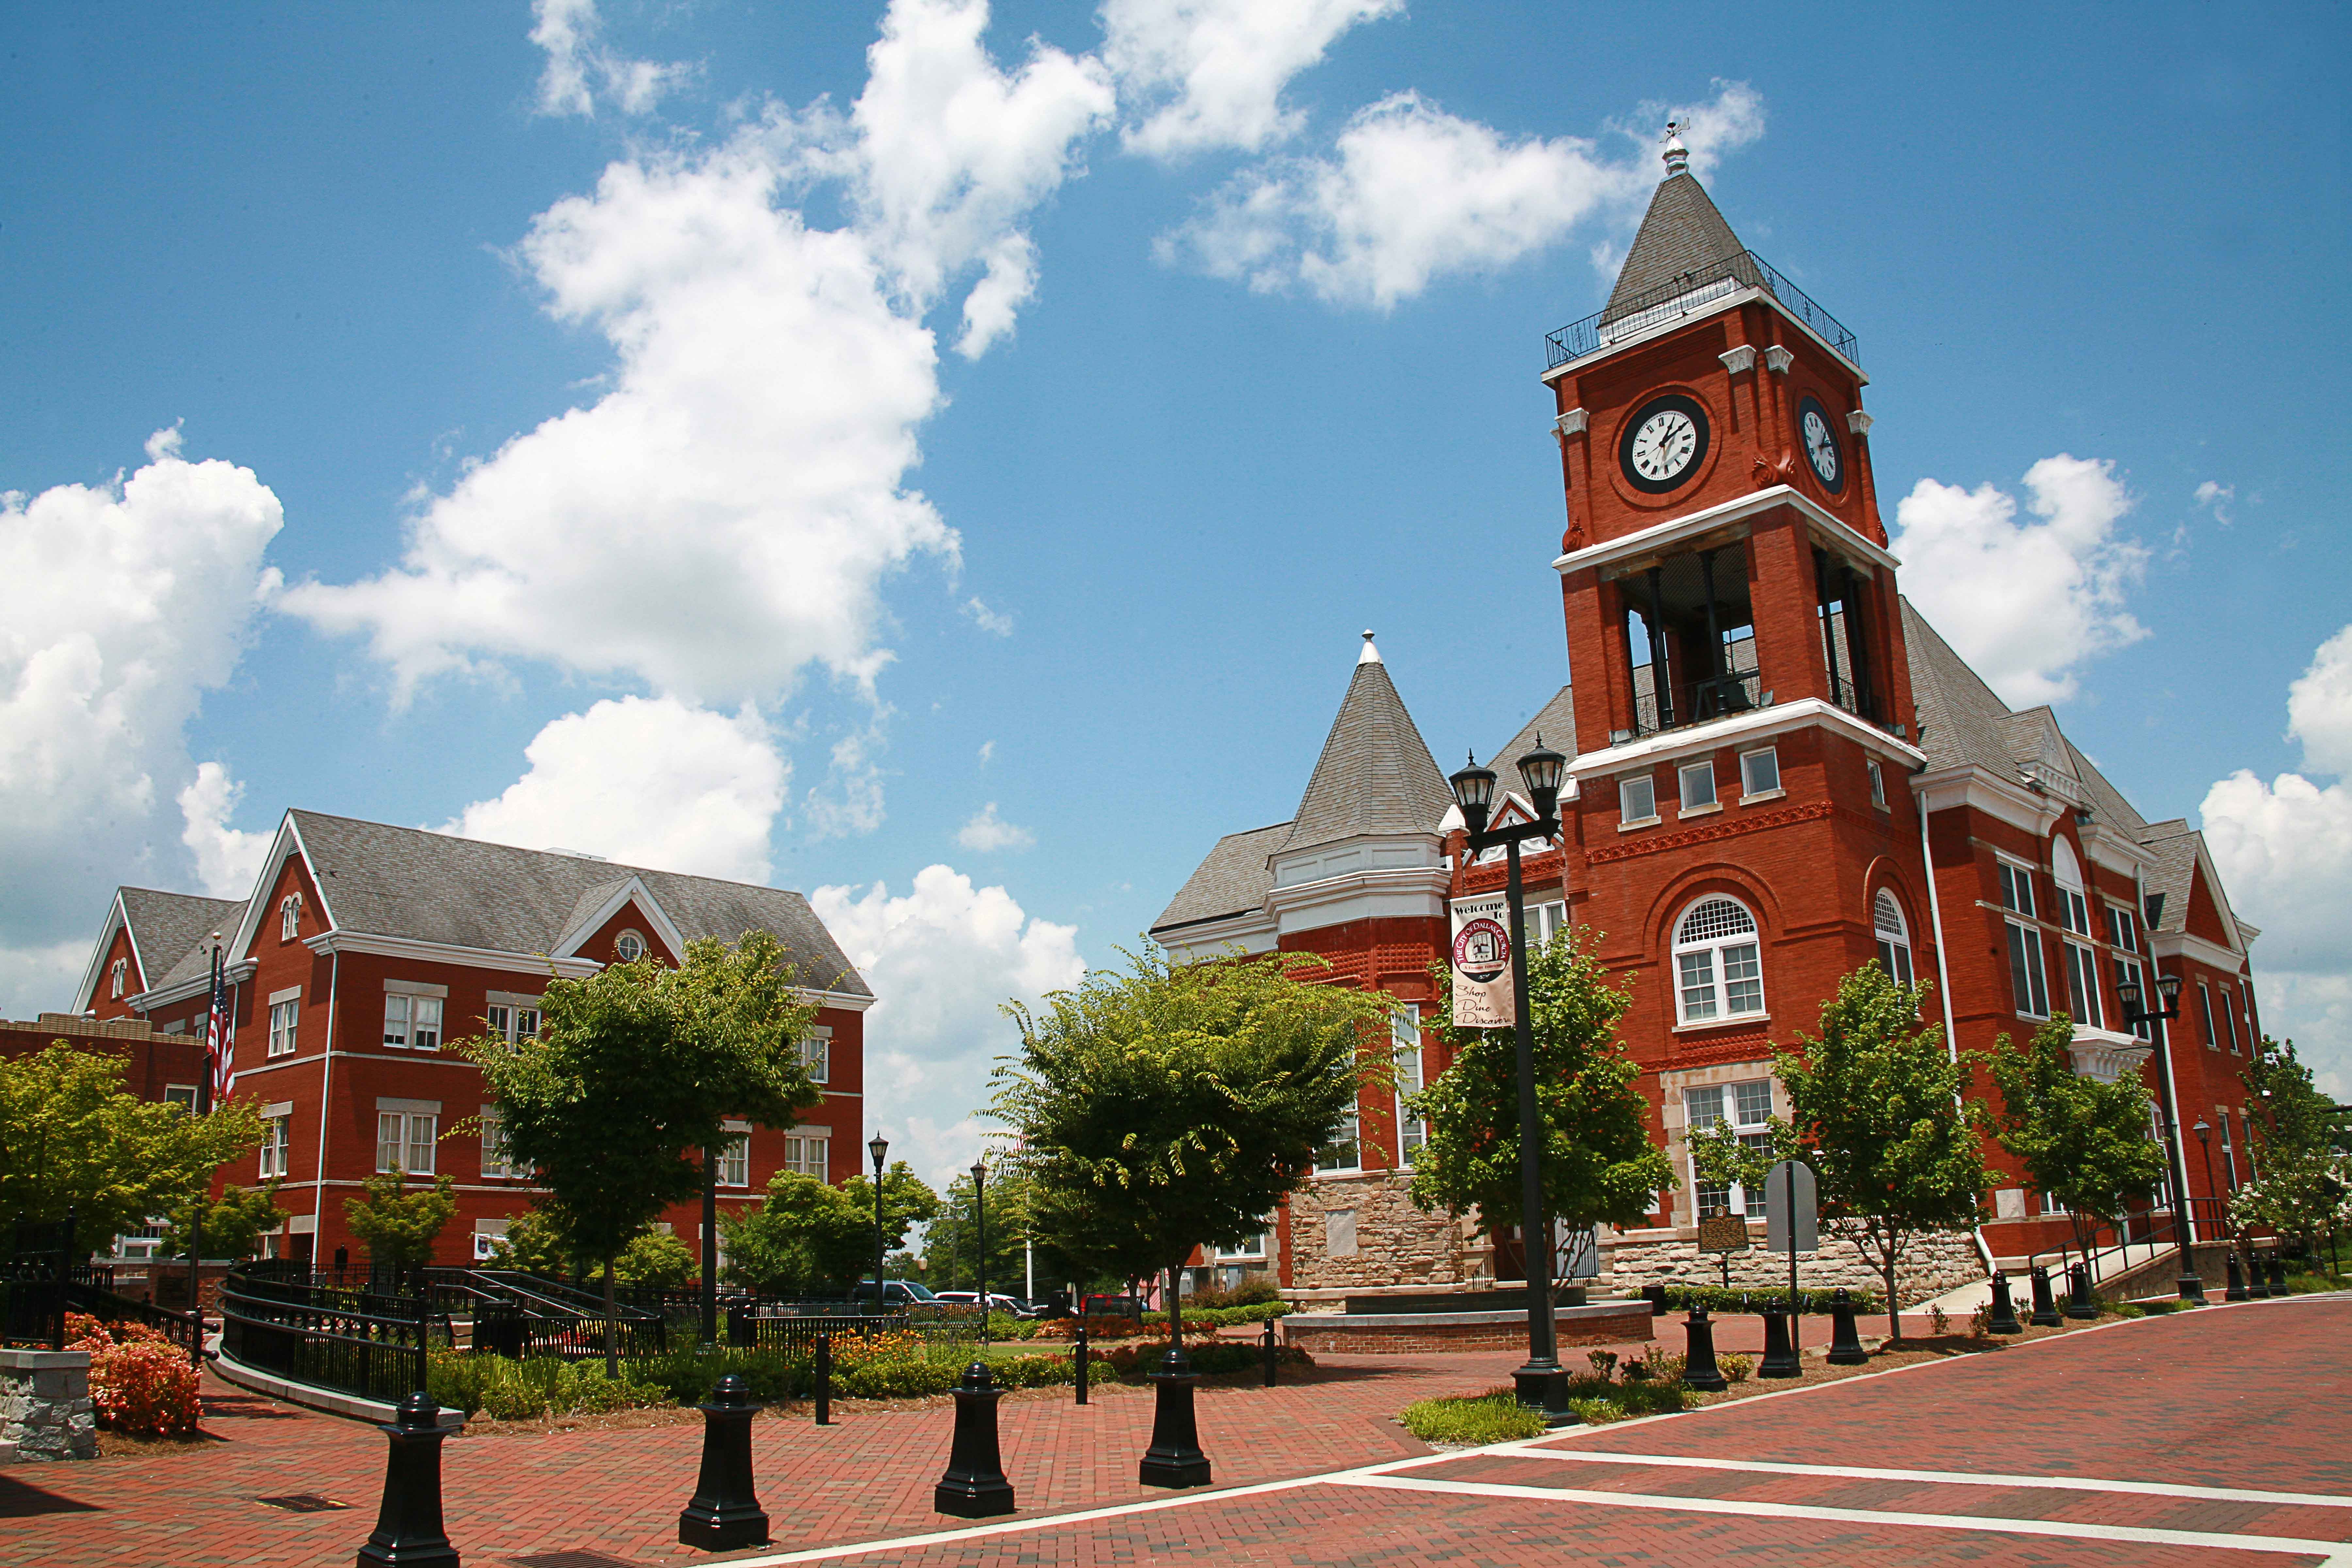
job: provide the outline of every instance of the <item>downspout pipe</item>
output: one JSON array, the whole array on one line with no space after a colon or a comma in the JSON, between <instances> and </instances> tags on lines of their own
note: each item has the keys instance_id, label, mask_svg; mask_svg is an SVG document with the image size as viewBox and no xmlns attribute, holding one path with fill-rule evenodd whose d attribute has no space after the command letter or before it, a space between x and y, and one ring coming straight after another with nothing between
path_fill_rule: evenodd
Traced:
<instances>
[{"instance_id":1,"label":"downspout pipe","mask_svg":"<svg viewBox=\"0 0 2352 1568\"><path fill-rule=\"evenodd\" d=\"M1914 797L1919 818L1923 869L1927 885L1931 925L1935 935L1939 999L1950 1060L1958 1064L1957 1035L1937 880L1930 847L1927 808L1916 788ZM1988 1276L1999 1271L1980 1223L1971 1226L1973 1239ZM1955 1107L1960 1109L1960 1099L1956 1092Z\"/></svg>"},{"instance_id":2,"label":"downspout pipe","mask_svg":"<svg viewBox=\"0 0 2352 1568\"><path fill-rule=\"evenodd\" d=\"M330 1000L326 1037L321 1062L322 1067L318 1151L314 1195L311 1268L314 1273L320 1269L323 1260L320 1255L321 1225L331 1082L331 1059L334 1053L340 959L340 951L331 954Z\"/></svg>"}]
</instances>

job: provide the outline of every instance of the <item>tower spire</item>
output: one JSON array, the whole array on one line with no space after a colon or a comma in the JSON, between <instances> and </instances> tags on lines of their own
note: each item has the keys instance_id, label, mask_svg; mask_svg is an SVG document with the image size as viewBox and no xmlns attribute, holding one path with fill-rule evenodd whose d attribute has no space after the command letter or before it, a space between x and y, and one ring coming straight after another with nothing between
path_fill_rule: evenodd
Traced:
<instances>
[{"instance_id":1,"label":"tower spire","mask_svg":"<svg viewBox=\"0 0 2352 1568\"><path fill-rule=\"evenodd\" d=\"M1669 120L1666 123L1666 133L1662 156L1665 163L1668 178L1688 173L1688 151L1681 138L1681 133L1686 127L1686 122L1679 120Z\"/></svg>"}]
</instances>

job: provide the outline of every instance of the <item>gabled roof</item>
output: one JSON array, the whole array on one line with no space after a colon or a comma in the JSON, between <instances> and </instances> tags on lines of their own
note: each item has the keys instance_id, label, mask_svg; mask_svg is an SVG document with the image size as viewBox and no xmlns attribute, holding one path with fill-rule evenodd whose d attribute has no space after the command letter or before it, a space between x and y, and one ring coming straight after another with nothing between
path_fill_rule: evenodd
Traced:
<instances>
[{"instance_id":1,"label":"gabled roof","mask_svg":"<svg viewBox=\"0 0 2352 1568\"><path fill-rule=\"evenodd\" d=\"M1294 825L1285 822L1222 837L1150 927L1154 933L1175 927L1259 910L1274 882L1268 858L1282 845Z\"/></svg>"},{"instance_id":2,"label":"gabled roof","mask_svg":"<svg viewBox=\"0 0 2352 1568\"><path fill-rule=\"evenodd\" d=\"M2011 710L1920 615L1906 596L1900 601L1919 729L1919 743L1932 770L1972 764L2013 780L2018 765L2003 734L2002 722Z\"/></svg>"},{"instance_id":3,"label":"gabled roof","mask_svg":"<svg viewBox=\"0 0 2352 1568\"><path fill-rule=\"evenodd\" d=\"M1694 175L1682 172L1670 174L1656 189L1602 314L1603 324L1654 300L1653 290L1668 289L1676 279L1734 256L1745 248ZM1702 275L1696 282L1713 280Z\"/></svg>"},{"instance_id":4,"label":"gabled roof","mask_svg":"<svg viewBox=\"0 0 2352 1568\"><path fill-rule=\"evenodd\" d=\"M1367 643L1281 850L1308 847L1360 835L1433 832L1452 803L1451 791L1379 658Z\"/></svg>"},{"instance_id":5,"label":"gabled roof","mask_svg":"<svg viewBox=\"0 0 2352 1568\"><path fill-rule=\"evenodd\" d=\"M245 919L247 900L225 900L140 889L124 889L126 897L136 891L148 904L148 916L133 915L134 925L143 918L154 918L156 952L169 953L160 973L152 967L144 932L140 937L147 989L153 990L207 976L211 963L209 936L215 931L222 931L225 945Z\"/></svg>"},{"instance_id":6,"label":"gabled roof","mask_svg":"<svg viewBox=\"0 0 2352 1568\"><path fill-rule=\"evenodd\" d=\"M1517 759L1532 751L1539 738L1551 749L1573 758L1578 752L1571 685L1563 685L1502 747L1489 754L1487 764L1497 772L1497 792L1531 798L1531 794L1517 765Z\"/></svg>"}]
</instances>

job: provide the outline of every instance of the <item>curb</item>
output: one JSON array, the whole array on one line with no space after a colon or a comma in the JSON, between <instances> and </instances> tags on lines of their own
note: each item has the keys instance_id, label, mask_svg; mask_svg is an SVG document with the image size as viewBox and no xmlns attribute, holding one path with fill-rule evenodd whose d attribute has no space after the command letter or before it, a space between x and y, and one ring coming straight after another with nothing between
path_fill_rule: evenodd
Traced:
<instances>
[{"instance_id":1,"label":"curb","mask_svg":"<svg viewBox=\"0 0 2352 1568\"><path fill-rule=\"evenodd\" d=\"M220 1353L210 1362L211 1369L226 1381L275 1400L325 1414L382 1426L394 1421L396 1411L393 1405L285 1379L246 1365ZM447 1409L440 1410L438 1425L452 1431L462 1427L466 1419L465 1412Z\"/></svg>"}]
</instances>

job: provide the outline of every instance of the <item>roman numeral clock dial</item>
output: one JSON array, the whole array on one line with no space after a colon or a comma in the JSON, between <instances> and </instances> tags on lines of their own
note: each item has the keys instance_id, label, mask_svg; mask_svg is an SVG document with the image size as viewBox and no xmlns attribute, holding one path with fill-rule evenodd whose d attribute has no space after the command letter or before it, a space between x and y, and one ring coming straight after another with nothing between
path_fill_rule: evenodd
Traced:
<instances>
[{"instance_id":1,"label":"roman numeral clock dial","mask_svg":"<svg viewBox=\"0 0 2352 1568\"><path fill-rule=\"evenodd\" d=\"M1664 493L1678 488L1696 475L1706 454L1710 430L1705 411L1696 400L1683 395L1664 395L1643 404L1625 425L1618 456L1624 477L1635 489L1650 493Z\"/></svg>"},{"instance_id":2,"label":"roman numeral clock dial","mask_svg":"<svg viewBox=\"0 0 2352 1568\"><path fill-rule=\"evenodd\" d=\"M1808 395L1799 402L1798 426L1811 465L1824 489L1834 495L1842 490L1843 479L1843 458L1829 413L1819 401Z\"/></svg>"}]
</instances>

